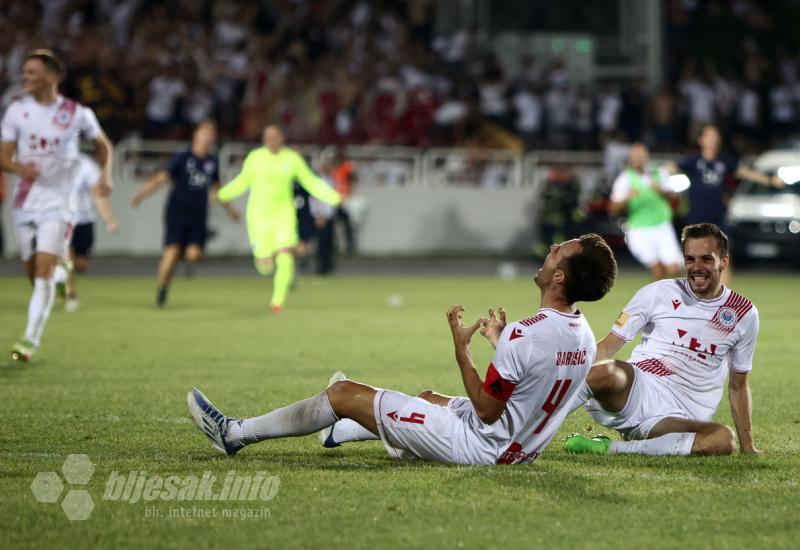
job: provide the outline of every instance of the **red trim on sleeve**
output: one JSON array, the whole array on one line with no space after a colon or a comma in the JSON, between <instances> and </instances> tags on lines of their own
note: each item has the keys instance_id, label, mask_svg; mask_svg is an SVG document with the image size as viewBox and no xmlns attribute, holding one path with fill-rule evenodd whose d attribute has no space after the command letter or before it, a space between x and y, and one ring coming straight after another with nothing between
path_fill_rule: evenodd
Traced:
<instances>
[{"instance_id":1,"label":"red trim on sleeve","mask_svg":"<svg viewBox=\"0 0 800 550\"><path fill-rule=\"evenodd\" d=\"M516 385L502 378L492 363L490 363L483 386L483 389L491 396L496 399L503 401L508 401L512 394Z\"/></svg>"}]
</instances>

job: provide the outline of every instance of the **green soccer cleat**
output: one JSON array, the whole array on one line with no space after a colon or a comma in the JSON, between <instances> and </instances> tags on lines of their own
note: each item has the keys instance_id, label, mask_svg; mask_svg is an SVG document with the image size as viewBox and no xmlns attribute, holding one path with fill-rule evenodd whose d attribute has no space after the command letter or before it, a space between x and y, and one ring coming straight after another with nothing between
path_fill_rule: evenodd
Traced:
<instances>
[{"instance_id":1,"label":"green soccer cleat","mask_svg":"<svg viewBox=\"0 0 800 550\"><path fill-rule=\"evenodd\" d=\"M608 437L603 435L596 436L591 439L579 434L572 434L566 441L564 446L565 450L572 453L587 454L608 454L612 440Z\"/></svg>"},{"instance_id":2,"label":"green soccer cleat","mask_svg":"<svg viewBox=\"0 0 800 550\"><path fill-rule=\"evenodd\" d=\"M27 362L30 361L36 348L37 347L26 340L15 343L12 347L11 354L11 358L15 361Z\"/></svg>"}]
</instances>

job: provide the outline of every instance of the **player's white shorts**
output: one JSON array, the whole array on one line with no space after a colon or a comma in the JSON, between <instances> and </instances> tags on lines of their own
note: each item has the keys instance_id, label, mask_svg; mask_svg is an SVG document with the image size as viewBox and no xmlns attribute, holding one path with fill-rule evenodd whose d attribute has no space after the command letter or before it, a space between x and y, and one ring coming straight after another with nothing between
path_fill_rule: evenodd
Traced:
<instances>
[{"instance_id":1,"label":"player's white shorts","mask_svg":"<svg viewBox=\"0 0 800 550\"><path fill-rule=\"evenodd\" d=\"M43 212L32 212L14 208L13 213L14 229L19 248L22 261L28 261L37 252L44 252L59 256L63 255L67 244L71 236L71 226L68 222L62 210L51 210Z\"/></svg>"},{"instance_id":2,"label":"player's white shorts","mask_svg":"<svg viewBox=\"0 0 800 550\"><path fill-rule=\"evenodd\" d=\"M585 406L586 410L595 421L602 425L617 431L627 440L636 440L647 439L652 428L664 418L673 417L704 421L711 421L702 412L690 410L680 398L670 387L663 383L658 375L640 370L634 367L634 378L627 402L623 409L616 413L605 411L595 399L590 399Z\"/></svg>"},{"instance_id":3,"label":"player's white shorts","mask_svg":"<svg viewBox=\"0 0 800 550\"><path fill-rule=\"evenodd\" d=\"M674 229L671 223L667 222L658 226L630 229L626 233L626 243L631 253L639 262L648 267L658 263L665 265L683 265L684 258Z\"/></svg>"},{"instance_id":4,"label":"player's white shorts","mask_svg":"<svg viewBox=\"0 0 800 550\"><path fill-rule=\"evenodd\" d=\"M390 390L379 390L374 398L374 414L381 439L390 456L401 459L412 459L416 457L447 463L466 464L496 464L496 455L484 449L462 417L472 405L467 398L454 398L447 407L437 405L417 397L413 397Z\"/></svg>"}]
</instances>

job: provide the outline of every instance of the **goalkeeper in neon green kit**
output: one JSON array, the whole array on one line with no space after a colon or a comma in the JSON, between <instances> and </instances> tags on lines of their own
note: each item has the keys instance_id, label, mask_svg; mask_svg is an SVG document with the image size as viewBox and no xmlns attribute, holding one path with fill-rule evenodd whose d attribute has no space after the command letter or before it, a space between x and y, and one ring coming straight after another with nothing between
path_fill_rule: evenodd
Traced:
<instances>
[{"instance_id":1,"label":"goalkeeper in neon green kit","mask_svg":"<svg viewBox=\"0 0 800 550\"><path fill-rule=\"evenodd\" d=\"M316 176L297 152L284 146L283 134L279 127L272 125L265 127L263 135L263 146L250 152L245 160L240 174L218 192L217 199L224 204L250 190L246 214L248 233L256 268L263 276L274 274L273 293L271 301L272 310L277 313L281 311L294 276L294 260L293 249L299 242L296 213L294 205L293 183L296 179L309 193L322 201L335 206L341 202L340 195Z\"/></svg>"}]
</instances>

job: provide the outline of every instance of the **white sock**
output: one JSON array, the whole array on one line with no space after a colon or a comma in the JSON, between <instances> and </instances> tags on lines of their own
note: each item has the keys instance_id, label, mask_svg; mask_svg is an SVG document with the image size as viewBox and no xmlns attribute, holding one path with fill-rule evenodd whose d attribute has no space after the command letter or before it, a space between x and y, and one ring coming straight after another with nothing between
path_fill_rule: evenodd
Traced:
<instances>
[{"instance_id":1,"label":"white sock","mask_svg":"<svg viewBox=\"0 0 800 550\"><path fill-rule=\"evenodd\" d=\"M24 337L28 341L37 347L40 345L41 337L46 323L48 319L54 302L55 292L53 279L34 278L34 288L29 302L28 319Z\"/></svg>"},{"instance_id":2,"label":"white sock","mask_svg":"<svg viewBox=\"0 0 800 550\"><path fill-rule=\"evenodd\" d=\"M690 455L695 435L697 435L693 432L686 432L682 433L671 433L652 439L632 441L613 441L609 449L609 454L632 454L655 455Z\"/></svg>"},{"instance_id":3,"label":"white sock","mask_svg":"<svg viewBox=\"0 0 800 550\"><path fill-rule=\"evenodd\" d=\"M68 277L68 273L66 269L59 263L56 267L54 273L53 279L54 283L59 284L59 283L64 284L67 282Z\"/></svg>"},{"instance_id":4,"label":"white sock","mask_svg":"<svg viewBox=\"0 0 800 550\"><path fill-rule=\"evenodd\" d=\"M348 418L337 421L333 426L331 436L334 442L341 444L346 442L370 440L376 440L381 438L355 421Z\"/></svg>"},{"instance_id":5,"label":"white sock","mask_svg":"<svg viewBox=\"0 0 800 550\"><path fill-rule=\"evenodd\" d=\"M247 419L231 424L227 439L233 441L240 438L247 444L273 438L309 435L329 426L338 420L331 406L326 391L315 396L283 407L261 416ZM241 434L237 433L240 426Z\"/></svg>"}]
</instances>

